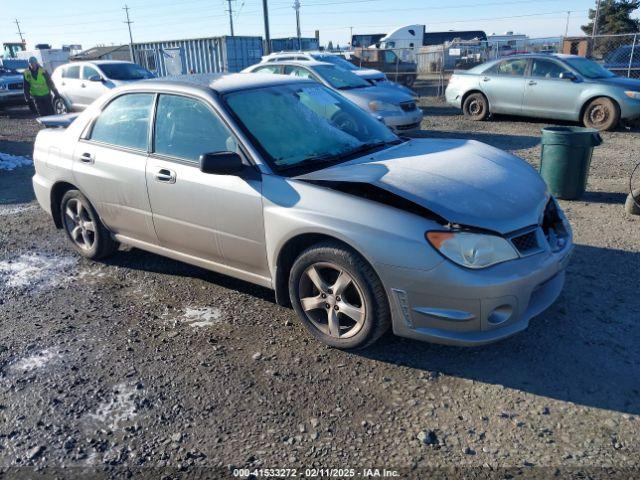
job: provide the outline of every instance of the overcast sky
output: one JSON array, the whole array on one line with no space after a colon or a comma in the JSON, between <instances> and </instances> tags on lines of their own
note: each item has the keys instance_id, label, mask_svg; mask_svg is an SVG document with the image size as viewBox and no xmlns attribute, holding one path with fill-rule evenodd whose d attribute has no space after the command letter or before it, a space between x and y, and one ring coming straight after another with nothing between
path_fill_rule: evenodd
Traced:
<instances>
[{"instance_id":1,"label":"overcast sky","mask_svg":"<svg viewBox=\"0 0 640 480\"><path fill-rule=\"evenodd\" d=\"M320 30L321 43L326 44L330 39L335 44L345 45L349 40L351 26L354 33L383 33L405 24L425 24L428 31L483 29L487 34L504 32L509 30L535 37L558 36L564 34L568 9L570 12L569 35L581 34L580 25L586 23L588 9L595 4L595 0L460 0L453 2L436 0L300 0L302 36L313 36L315 29ZM85 48L100 44L128 43L128 38L123 1L105 0L99 2L82 0L0 0L0 8L3 13L0 22L0 42L18 41L16 25L11 23L15 17L19 20L30 49L37 43L48 43L56 47L66 44L79 43ZM226 0L127 0L130 11L134 41L147 41L229 35L229 23ZM262 0L233 0L235 35L264 35ZM292 7L293 0L269 0L271 34L272 38L295 36L295 12Z\"/></svg>"}]
</instances>

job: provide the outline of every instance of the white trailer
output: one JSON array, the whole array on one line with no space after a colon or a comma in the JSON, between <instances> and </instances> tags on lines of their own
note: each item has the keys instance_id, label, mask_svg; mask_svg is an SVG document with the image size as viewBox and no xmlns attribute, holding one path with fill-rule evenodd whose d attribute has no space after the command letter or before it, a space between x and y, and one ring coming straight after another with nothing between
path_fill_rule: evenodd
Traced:
<instances>
[{"instance_id":1,"label":"white trailer","mask_svg":"<svg viewBox=\"0 0 640 480\"><path fill-rule=\"evenodd\" d=\"M38 59L39 64L50 74L52 74L56 67L65 64L69 62L69 52L62 49L37 49L35 50L17 52L16 57L20 59L28 60L32 56Z\"/></svg>"}]
</instances>

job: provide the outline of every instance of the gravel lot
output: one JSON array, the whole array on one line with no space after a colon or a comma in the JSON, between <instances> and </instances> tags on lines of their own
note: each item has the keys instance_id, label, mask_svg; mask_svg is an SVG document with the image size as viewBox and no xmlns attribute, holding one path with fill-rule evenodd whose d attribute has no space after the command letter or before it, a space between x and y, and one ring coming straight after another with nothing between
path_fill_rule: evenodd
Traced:
<instances>
[{"instance_id":1,"label":"gravel lot","mask_svg":"<svg viewBox=\"0 0 640 480\"><path fill-rule=\"evenodd\" d=\"M452 348L389 337L368 350L350 354L321 346L307 335L291 310L277 306L271 291L136 250L124 250L104 263L91 263L74 255L59 231L33 201L29 167L0 172L0 472L11 478L38 468L38 475L65 478L83 475L227 478L234 467L297 468L299 476L309 467L396 469L401 478L426 478L426 469L443 474L504 478L505 474L545 477L572 475L591 469L592 478L637 478L640 461L640 303L637 278L640 271L640 218L626 215L623 208L629 172L640 156L640 130L604 133L605 143L594 154L588 193L581 201L561 202L574 227L576 247L563 294L553 307L533 321L528 330L499 344L473 349ZM514 152L536 165L540 155L539 133L545 122L501 117L481 124L465 121L458 112L431 98L421 99L426 115L420 136L472 138ZM26 109L0 112L0 152L30 155L37 126Z\"/></svg>"}]
</instances>

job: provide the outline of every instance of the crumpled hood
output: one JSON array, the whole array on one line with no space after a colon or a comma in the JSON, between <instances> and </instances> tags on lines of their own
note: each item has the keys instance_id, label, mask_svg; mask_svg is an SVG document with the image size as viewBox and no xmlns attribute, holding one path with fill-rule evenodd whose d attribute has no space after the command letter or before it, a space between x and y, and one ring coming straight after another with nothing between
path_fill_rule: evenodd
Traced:
<instances>
[{"instance_id":1,"label":"crumpled hood","mask_svg":"<svg viewBox=\"0 0 640 480\"><path fill-rule=\"evenodd\" d=\"M296 177L302 180L368 183L391 192L430 210L452 223L495 231L504 234L539 223L549 197L545 183L534 168L519 158L491 146L472 140L446 139L414 139L400 145L339 165Z\"/></svg>"}]
</instances>

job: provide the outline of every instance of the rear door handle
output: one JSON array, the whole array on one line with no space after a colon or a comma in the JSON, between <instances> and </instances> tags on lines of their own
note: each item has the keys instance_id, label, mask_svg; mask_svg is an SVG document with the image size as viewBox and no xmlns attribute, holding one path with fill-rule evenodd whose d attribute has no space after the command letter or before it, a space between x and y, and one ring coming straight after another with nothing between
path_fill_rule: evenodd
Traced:
<instances>
[{"instance_id":1,"label":"rear door handle","mask_svg":"<svg viewBox=\"0 0 640 480\"><path fill-rule=\"evenodd\" d=\"M532 86L537 85L537 82L532 80L531 79L528 83L528 85Z\"/></svg>"},{"instance_id":2,"label":"rear door handle","mask_svg":"<svg viewBox=\"0 0 640 480\"><path fill-rule=\"evenodd\" d=\"M93 164L95 160L95 158L92 154L88 153L83 153L82 155L81 153L80 160L81 162L89 164Z\"/></svg>"},{"instance_id":3,"label":"rear door handle","mask_svg":"<svg viewBox=\"0 0 640 480\"><path fill-rule=\"evenodd\" d=\"M158 182L174 184L176 181L176 173L170 169L160 168L155 172L154 177Z\"/></svg>"},{"instance_id":4,"label":"rear door handle","mask_svg":"<svg viewBox=\"0 0 640 480\"><path fill-rule=\"evenodd\" d=\"M487 82L491 80L491 78L486 76L481 79L485 82Z\"/></svg>"}]
</instances>

